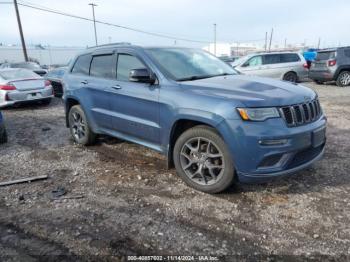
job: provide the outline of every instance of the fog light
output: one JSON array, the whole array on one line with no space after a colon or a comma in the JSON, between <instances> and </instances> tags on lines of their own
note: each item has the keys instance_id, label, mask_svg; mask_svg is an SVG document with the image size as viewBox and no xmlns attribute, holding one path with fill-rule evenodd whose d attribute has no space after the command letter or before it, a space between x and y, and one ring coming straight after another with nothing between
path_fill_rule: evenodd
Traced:
<instances>
[{"instance_id":1,"label":"fog light","mask_svg":"<svg viewBox=\"0 0 350 262\"><path fill-rule=\"evenodd\" d=\"M287 143L289 141L286 139L271 139L269 140L259 140L259 144L264 146L268 146L283 145Z\"/></svg>"}]
</instances>

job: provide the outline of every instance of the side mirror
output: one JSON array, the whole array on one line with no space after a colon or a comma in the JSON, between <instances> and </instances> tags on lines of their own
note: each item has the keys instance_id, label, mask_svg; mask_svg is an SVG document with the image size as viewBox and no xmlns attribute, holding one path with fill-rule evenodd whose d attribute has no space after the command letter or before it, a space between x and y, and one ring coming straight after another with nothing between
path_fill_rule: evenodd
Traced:
<instances>
[{"instance_id":1,"label":"side mirror","mask_svg":"<svg viewBox=\"0 0 350 262\"><path fill-rule=\"evenodd\" d=\"M144 68L140 68L142 69L134 69L130 70L129 77L129 81L133 82L137 82L144 83L154 84L156 79L155 79L154 75L150 73L148 69Z\"/></svg>"}]
</instances>

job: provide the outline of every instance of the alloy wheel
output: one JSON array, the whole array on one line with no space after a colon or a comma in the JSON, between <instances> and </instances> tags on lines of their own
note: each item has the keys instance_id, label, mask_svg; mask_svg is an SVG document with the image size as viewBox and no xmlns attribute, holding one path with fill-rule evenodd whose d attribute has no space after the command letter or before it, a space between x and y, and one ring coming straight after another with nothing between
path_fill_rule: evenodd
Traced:
<instances>
[{"instance_id":1,"label":"alloy wheel","mask_svg":"<svg viewBox=\"0 0 350 262\"><path fill-rule=\"evenodd\" d=\"M79 141L80 140L86 136L86 126L83 118L79 112L73 112L72 115L72 129L74 137Z\"/></svg>"},{"instance_id":2,"label":"alloy wheel","mask_svg":"<svg viewBox=\"0 0 350 262\"><path fill-rule=\"evenodd\" d=\"M340 77L340 83L344 86L346 86L350 84L350 73L343 73Z\"/></svg>"},{"instance_id":3,"label":"alloy wheel","mask_svg":"<svg viewBox=\"0 0 350 262\"><path fill-rule=\"evenodd\" d=\"M180 160L181 166L186 175L194 182L201 185L211 185L217 182L222 177L224 173L225 167L224 155L216 144L212 141L208 139L201 137L196 137L188 140L183 146L181 150L180 156Z\"/></svg>"}]
</instances>

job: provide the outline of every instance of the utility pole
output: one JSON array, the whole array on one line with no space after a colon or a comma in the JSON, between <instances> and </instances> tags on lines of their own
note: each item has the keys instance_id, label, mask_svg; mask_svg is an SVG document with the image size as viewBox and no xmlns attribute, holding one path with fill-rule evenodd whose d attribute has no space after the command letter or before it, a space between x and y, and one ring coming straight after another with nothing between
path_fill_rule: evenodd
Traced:
<instances>
[{"instance_id":1,"label":"utility pole","mask_svg":"<svg viewBox=\"0 0 350 262\"><path fill-rule=\"evenodd\" d=\"M267 43L268 33L266 30L265 35L265 43L264 48L265 46L265 53L267 49Z\"/></svg>"},{"instance_id":2,"label":"utility pole","mask_svg":"<svg viewBox=\"0 0 350 262\"><path fill-rule=\"evenodd\" d=\"M14 0L15 9L16 13L17 20L20 34L22 46L24 57L24 58L26 62L29 61L27 51L25 42L22 27L19 12L18 7L17 0Z\"/></svg>"},{"instance_id":3,"label":"utility pole","mask_svg":"<svg viewBox=\"0 0 350 262\"><path fill-rule=\"evenodd\" d=\"M212 24L214 25L214 54L216 57L216 25L217 27L216 23Z\"/></svg>"},{"instance_id":4,"label":"utility pole","mask_svg":"<svg viewBox=\"0 0 350 262\"><path fill-rule=\"evenodd\" d=\"M287 38L285 38L284 45L285 50L287 47Z\"/></svg>"},{"instance_id":5,"label":"utility pole","mask_svg":"<svg viewBox=\"0 0 350 262\"><path fill-rule=\"evenodd\" d=\"M320 49L321 38L319 36L318 42L317 49Z\"/></svg>"},{"instance_id":6,"label":"utility pole","mask_svg":"<svg viewBox=\"0 0 350 262\"><path fill-rule=\"evenodd\" d=\"M268 52L272 51L271 50L271 47L273 35L273 29L272 27L271 32L269 44L269 47Z\"/></svg>"},{"instance_id":7,"label":"utility pole","mask_svg":"<svg viewBox=\"0 0 350 262\"><path fill-rule=\"evenodd\" d=\"M97 5L93 3L90 3L88 4L92 6L93 19L94 25L95 41L96 47L98 44L97 37L96 24L95 15L95 11L94 9L96 5L97 7Z\"/></svg>"}]
</instances>

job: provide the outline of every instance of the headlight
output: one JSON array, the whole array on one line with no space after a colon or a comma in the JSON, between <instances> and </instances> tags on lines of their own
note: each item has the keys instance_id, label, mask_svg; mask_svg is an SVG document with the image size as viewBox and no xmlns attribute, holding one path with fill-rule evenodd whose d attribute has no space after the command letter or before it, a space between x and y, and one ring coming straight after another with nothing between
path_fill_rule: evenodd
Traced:
<instances>
[{"instance_id":1,"label":"headlight","mask_svg":"<svg viewBox=\"0 0 350 262\"><path fill-rule=\"evenodd\" d=\"M280 116L279 112L278 112L277 108L271 107L273 108L237 108L238 111L243 120L249 121L264 121L269 118L279 118Z\"/></svg>"}]
</instances>

